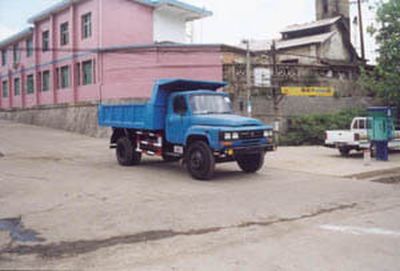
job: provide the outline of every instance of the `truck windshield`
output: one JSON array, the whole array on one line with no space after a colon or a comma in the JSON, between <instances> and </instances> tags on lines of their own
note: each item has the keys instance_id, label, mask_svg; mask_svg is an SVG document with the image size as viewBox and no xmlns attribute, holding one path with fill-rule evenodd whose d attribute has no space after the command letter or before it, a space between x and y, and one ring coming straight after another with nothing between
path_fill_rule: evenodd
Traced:
<instances>
[{"instance_id":1,"label":"truck windshield","mask_svg":"<svg viewBox=\"0 0 400 271\"><path fill-rule=\"evenodd\" d=\"M219 95L195 95L190 97L190 104L194 115L195 114L231 114L232 112L231 103L229 98L225 96Z\"/></svg>"}]
</instances>

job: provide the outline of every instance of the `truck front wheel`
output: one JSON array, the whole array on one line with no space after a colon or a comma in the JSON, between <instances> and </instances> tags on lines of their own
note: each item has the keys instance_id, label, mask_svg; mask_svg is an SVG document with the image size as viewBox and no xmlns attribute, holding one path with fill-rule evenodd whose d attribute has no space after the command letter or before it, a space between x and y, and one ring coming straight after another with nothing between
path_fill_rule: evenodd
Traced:
<instances>
[{"instance_id":1,"label":"truck front wheel","mask_svg":"<svg viewBox=\"0 0 400 271\"><path fill-rule=\"evenodd\" d=\"M209 180L213 177L215 168L215 159L209 146L205 142L199 141L191 144L190 145L187 151L186 160L187 168L192 177L199 180Z\"/></svg>"},{"instance_id":2,"label":"truck front wheel","mask_svg":"<svg viewBox=\"0 0 400 271\"><path fill-rule=\"evenodd\" d=\"M265 153L261 152L256 154L240 155L237 159L237 162L242 171L248 173L254 173L258 171L263 167L264 163L264 159Z\"/></svg>"},{"instance_id":3,"label":"truck front wheel","mask_svg":"<svg viewBox=\"0 0 400 271\"><path fill-rule=\"evenodd\" d=\"M132 142L131 140L130 140L126 137L122 137L117 140L116 155L119 164L123 166L130 166L139 164L141 160L141 153L135 151L135 147Z\"/></svg>"}]
</instances>

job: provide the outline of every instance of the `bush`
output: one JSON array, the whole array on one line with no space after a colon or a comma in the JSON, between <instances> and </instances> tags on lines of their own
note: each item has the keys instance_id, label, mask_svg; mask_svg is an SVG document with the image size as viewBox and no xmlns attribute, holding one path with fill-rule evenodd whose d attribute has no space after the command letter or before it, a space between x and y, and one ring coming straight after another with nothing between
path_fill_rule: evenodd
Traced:
<instances>
[{"instance_id":1,"label":"bush","mask_svg":"<svg viewBox=\"0 0 400 271\"><path fill-rule=\"evenodd\" d=\"M324 143L326 130L335 130L350 129L350 124L353 118L357 116L366 116L367 114L365 110L355 109L347 110L334 114L316 114L293 117L289 119L289 128L287 133L281 136L281 145L297 146L300 145L320 145Z\"/></svg>"}]
</instances>

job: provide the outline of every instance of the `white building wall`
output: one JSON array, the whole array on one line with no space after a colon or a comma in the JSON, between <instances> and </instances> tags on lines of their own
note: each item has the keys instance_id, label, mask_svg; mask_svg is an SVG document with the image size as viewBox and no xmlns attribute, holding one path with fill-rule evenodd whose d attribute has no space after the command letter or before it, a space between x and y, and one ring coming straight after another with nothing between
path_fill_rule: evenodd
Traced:
<instances>
[{"instance_id":1,"label":"white building wall","mask_svg":"<svg viewBox=\"0 0 400 271\"><path fill-rule=\"evenodd\" d=\"M350 57L349 52L345 45L344 45L342 37L340 33L336 30L334 35L323 45L322 56L324 58L341 61L350 61Z\"/></svg>"},{"instance_id":2,"label":"white building wall","mask_svg":"<svg viewBox=\"0 0 400 271\"><path fill-rule=\"evenodd\" d=\"M156 42L171 41L169 42L185 43L187 40L187 34L186 21L182 17L175 14L171 12L160 10L154 10L154 41Z\"/></svg>"}]
</instances>

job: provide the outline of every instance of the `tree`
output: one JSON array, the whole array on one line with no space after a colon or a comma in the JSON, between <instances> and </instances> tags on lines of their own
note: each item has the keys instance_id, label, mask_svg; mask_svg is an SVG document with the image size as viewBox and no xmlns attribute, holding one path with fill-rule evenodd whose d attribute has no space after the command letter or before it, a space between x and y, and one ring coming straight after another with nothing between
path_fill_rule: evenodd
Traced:
<instances>
[{"instance_id":1,"label":"tree","mask_svg":"<svg viewBox=\"0 0 400 271\"><path fill-rule=\"evenodd\" d=\"M384 1L380 1L377 5L376 22L376 26L370 28L369 30L375 37L379 47L378 51L379 55L377 59L377 66L375 70L375 77L365 77L365 84L374 89L379 96L385 99L385 102L389 105L396 105L400 109L400 0L386 0Z\"/></svg>"}]
</instances>

